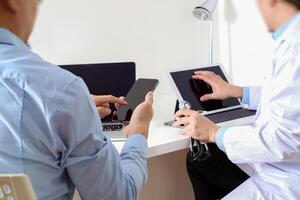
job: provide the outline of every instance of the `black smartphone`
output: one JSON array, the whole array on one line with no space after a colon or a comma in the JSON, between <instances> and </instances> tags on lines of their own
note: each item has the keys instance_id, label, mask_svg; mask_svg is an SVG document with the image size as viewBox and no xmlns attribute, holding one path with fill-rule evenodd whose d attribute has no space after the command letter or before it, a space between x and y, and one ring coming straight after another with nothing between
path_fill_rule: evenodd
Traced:
<instances>
[{"instance_id":1,"label":"black smartphone","mask_svg":"<svg viewBox=\"0 0 300 200\"><path fill-rule=\"evenodd\" d=\"M153 91L154 91L157 86L159 82L157 79L138 79L135 83L131 88L125 98L128 104L124 106L123 106L119 109L117 111L113 118L116 121L125 122L129 122L132 114L137 106L141 103L145 101L145 97L148 92Z\"/></svg>"}]
</instances>

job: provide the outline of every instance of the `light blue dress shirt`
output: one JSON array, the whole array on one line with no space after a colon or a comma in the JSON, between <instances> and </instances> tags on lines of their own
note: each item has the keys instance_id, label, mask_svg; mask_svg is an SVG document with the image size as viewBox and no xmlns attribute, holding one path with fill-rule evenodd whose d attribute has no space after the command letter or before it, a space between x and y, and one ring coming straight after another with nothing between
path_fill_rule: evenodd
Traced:
<instances>
[{"instance_id":1,"label":"light blue dress shirt","mask_svg":"<svg viewBox=\"0 0 300 200\"><path fill-rule=\"evenodd\" d=\"M224 137L226 130L227 129L223 127L221 128L220 128L216 134L216 143L219 148L223 151L225 151L225 148L223 142ZM276 40L284 33L293 21L294 19L294 17L291 18L293 19L291 19L275 31L272 35L273 39ZM247 104L249 104L250 100L250 92L249 87L244 87L243 90L243 94L242 103Z\"/></svg>"},{"instance_id":2,"label":"light blue dress shirt","mask_svg":"<svg viewBox=\"0 0 300 200\"><path fill-rule=\"evenodd\" d=\"M286 31L297 15L294 17L293 17L287 22L280 27L274 32L273 31L272 37L275 41Z\"/></svg>"},{"instance_id":3,"label":"light blue dress shirt","mask_svg":"<svg viewBox=\"0 0 300 200\"><path fill-rule=\"evenodd\" d=\"M96 199L111 200L126 199L130 200L137 199L137 195L147 179L147 168L146 164L147 154L147 143L144 136L136 134L128 139L120 155L110 140L102 132L101 121L93 101L85 84L81 79L62 69L45 61L33 52L16 36L7 30L0 28L0 145L0 173L26 173L31 180L38 198L42 200L61 200L72 199L76 187L83 199L91 200Z\"/></svg>"}]
</instances>

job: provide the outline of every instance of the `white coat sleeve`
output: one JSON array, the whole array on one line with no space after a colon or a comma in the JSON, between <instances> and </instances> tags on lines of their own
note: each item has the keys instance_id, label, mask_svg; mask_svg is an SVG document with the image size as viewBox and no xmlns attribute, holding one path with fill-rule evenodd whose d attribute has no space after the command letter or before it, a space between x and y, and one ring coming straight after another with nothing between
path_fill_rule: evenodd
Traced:
<instances>
[{"instance_id":1,"label":"white coat sleeve","mask_svg":"<svg viewBox=\"0 0 300 200\"><path fill-rule=\"evenodd\" d=\"M235 163L243 163L286 162L291 162L300 161L300 131L298 126L297 130L289 129L282 124L274 122L270 122L267 126L261 129L257 127L251 126L244 126L228 128L224 135L224 144L226 153L230 160Z\"/></svg>"},{"instance_id":2,"label":"white coat sleeve","mask_svg":"<svg viewBox=\"0 0 300 200\"><path fill-rule=\"evenodd\" d=\"M229 127L224 134L224 138L223 140L226 153L231 161L235 163L257 163L288 162L300 162L300 57L294 57L282 66L278 67L275 72L277 75L273 77L272 83L270 88L271 92L267 100L268 109L262 108L263 118L262 118L252 126Z\"/></svg>"}]
</instances>

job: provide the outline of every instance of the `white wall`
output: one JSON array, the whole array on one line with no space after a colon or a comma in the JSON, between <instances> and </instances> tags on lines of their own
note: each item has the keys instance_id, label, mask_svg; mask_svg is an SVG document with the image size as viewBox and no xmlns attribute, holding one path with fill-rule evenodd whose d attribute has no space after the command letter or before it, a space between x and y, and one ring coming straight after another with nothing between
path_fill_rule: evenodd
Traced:
<instances>
[{"instance_id":1,"label":"white wall","mask_svg":"<svg viewBox=\"0 0 300 200\"><path fill-rule=\"evenodd\" d=\"M46 59L57 64L108 62L127 61L136 61L138 77L150 77L159 78L161 82L158 93L163 94L173 93L166 78L165 71L170 68L176 67L195 66L208 63L208 24L202 22L193 17L192 9L204 0L162 0L158 1L142 0L52 0L42 2L36 27L31 42L33 49ZM223 64L232 77L234 83L243 85L260 84L268 68L271 64L271 58L273 50L273 42L265 27L256 7L256 1L220 0L214 17L215 23L215 43L214 60Z\"/></svg>"},{"instance_id":2,"label":"white wall","mask_svg":"<svg viewBox=\"0 0 300 200\"><path fill-rule=\"evenodd\" d=\"M147 0L52 0L50 1L43 1L34 33L30 41L34 51L38 52L46 59L57 64L84 63L125 61L135 61L137 64L137 76L160 78L161 83L158 92L163 94L172 93L164 71L169 68L191 66L208 63L207 40L207 25L202 23L192 16L192 9L199 4L199 0L161 0L159 1Z\"/></svg>"},{"instance_id":3,"label":"white wall","mask_svg":"<svg viewBox=\"0 0 300 200\"><path fill-rule=\"evenodd\" d=\"M243 85L256 84L254 85L262 84L263 80L271 66L272 62L271 62L273 51L273 41L265 26L256 4L256 1L252 0L240 1L242 0L219 0L219 43L218 41L219 48L219 56L218 60L225 65L226 69L230 72L232 79L235 84Z\"/></svg>"}]
</instances>

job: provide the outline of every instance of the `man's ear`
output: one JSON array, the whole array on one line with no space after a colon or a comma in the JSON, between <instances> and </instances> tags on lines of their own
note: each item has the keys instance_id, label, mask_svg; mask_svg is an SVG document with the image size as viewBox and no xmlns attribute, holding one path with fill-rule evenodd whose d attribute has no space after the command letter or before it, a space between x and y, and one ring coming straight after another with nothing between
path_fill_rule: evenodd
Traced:
<instances>
[{"instance_id":1,"label":"man's ear","mask_svg":"<svg viewBox=\"0 0 300 200\"><path fill-rule=\"evenodd\" d=\"M15 13L18 12L21 8L21 4L22 2L20 1L27 1L25 0L2 0L2 3L6 9L7 9L11 12Z\"/></svg>"}]
</instances>

